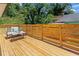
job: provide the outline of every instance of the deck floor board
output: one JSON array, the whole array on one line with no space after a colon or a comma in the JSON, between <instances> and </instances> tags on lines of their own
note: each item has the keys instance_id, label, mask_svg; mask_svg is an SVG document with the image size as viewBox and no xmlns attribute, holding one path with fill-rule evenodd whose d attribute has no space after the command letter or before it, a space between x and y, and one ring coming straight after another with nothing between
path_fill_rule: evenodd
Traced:
<instances>
[{"instance_id":1,"label":"deck floor board","mask_svg":"<svg viewBox=\"0 0 79 59\"><path fill-rule=\"evenodd\" d=\"M10 41L5 39L5 34L4 33L5 31L4 30L0 30L0 35L1 33L0 38L0 46L1 50L0 48L1 52L1 55L4 56L75 56L77 55L73 53L60 48L49 44L42 41L38 40L26 35L24 39L21 39L16 41L10 42Z\"/></svg>"}]
</instances>

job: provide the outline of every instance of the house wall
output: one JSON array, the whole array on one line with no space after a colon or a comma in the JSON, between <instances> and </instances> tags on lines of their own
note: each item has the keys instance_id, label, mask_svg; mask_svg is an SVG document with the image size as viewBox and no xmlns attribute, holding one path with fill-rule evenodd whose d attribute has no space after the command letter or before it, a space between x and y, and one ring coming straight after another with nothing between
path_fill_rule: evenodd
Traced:
<instances>
[{"instance_id":1,"label":"house wall","mask_svg":"<svg viewBox=\"0 0 79 59\"><path fill-rule=\"evenodd\" d=\"M0 18L2 16L7 5L7 3L3 4L5 3L0 3Z\"/></svg>"}]
</instances>

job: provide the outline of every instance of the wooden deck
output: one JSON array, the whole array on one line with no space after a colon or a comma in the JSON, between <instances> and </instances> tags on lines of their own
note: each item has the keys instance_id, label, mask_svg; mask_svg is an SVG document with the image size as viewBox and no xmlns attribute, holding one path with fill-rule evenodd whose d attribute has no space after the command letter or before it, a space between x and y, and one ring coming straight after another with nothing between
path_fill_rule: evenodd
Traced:
<instances>
[{"instance_id":1,"label":"wooden deck","mask_svg":"<svg viewBox=\"0 0 79 59\"><path fill-rule=\"evenodd\" d=\"M28 36L24 36L26 37L23 39L18 40L13 42L11 42L8 40L6 40L4 36L6 35L4 33L6 32L2 29L0 29L0 52L1 56L75 56L76 54L70 52L63 49L57 47L44 42L33 38Z\"/></svg>"}]
</instances>

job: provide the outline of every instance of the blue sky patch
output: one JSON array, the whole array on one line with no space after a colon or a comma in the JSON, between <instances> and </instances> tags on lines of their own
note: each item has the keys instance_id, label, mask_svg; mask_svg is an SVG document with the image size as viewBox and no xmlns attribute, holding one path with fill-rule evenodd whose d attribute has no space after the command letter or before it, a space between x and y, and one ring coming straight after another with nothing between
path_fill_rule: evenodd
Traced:
<instances>
[{"instance_id":1,"label":"blue sky patch","mask_svg":"<svg viewBox=\"0 0 79 59\"><path fill-rule=\"evenodd\" d=\"M79 13L79 3L73 3L72 5L72 9L74 9L76 13Z\"/></svg>"}]
</instances>

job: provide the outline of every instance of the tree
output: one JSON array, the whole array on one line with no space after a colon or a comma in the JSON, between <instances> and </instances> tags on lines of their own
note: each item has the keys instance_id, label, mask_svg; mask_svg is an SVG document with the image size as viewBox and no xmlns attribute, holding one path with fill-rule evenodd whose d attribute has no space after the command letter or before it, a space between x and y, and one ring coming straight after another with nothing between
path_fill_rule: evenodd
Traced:
<instances>
[{"instance_id":1,"label":"tree","mask_svg":"<svg viewBox=\"0 0 79 59\"><path fill-rule=\"evenodd\" d=\"M9 4L5 13L6 16L13 17L17 16L17 14L18 14L20 9L20 5L18 4Z\"/></svg>"},{"instance_id":2,"label":"tree","mask_svg":"<svg viewBox=\"0 0 79 59\"><path fill-rule=\"evenodd\" d=\"M50 10L51 13L57 16L59 15L63 15L64 14L64 10L67 8L71 8L71 4L67 3L56 3L48 5L51 7Z\"/></svg>"},{"instance_id":3,"label":"tree","mask_svg":"<svg viewBox=\"0 0 79 59\"><path fill-rule=\"evenodd\" d=\"M6 16L19 18L23 18L25 20L25 24L43 24L53 22L57 19L53 19L56 18L53 16L57 16L65 14L65 12L64 10L68 10L67 11L66 13L70 14L72 12L70 11L69 11L71 8L70 4L66 3L61 4L63 3L51 3L53 4L49 3L48 4L46 3L25 3L21 4L21 7L19 3L18 4L14 3L16 4L11 4L8 6L8 10L7 11ZM68 8L69 8L70 9L68 9Z\"/></svg>"},{"instance_id":4,"label":"tree","mask_svg":"<svg viewBox=\"0 0 79 59\"><path fill-rule=\"evenodd\" d=\"M46 23L49 22L50 20L47 20L48 17L50 16L48 16L48 4L36 3L36 4L23 4L23 7L26 10L24 13L25 13L25 15L26 17L25 17L25 20L26 22L25 23L37 24L38 23L38 24ZM51 16L53 16L52 13ZM51 19L53 19L51 18ZM28 12L27 12L28 11Z\"/></svg>"},{"instance_id":5,"label":"tree","mask_svg":"<svg viewBox=\"0 0 79 59\"><path fill-rule=\"evenodd\" d=\"M64 11L64 14L72 14L76 12L74 10L70 8L66 8Z\"/></svg>"}]
</instances>

